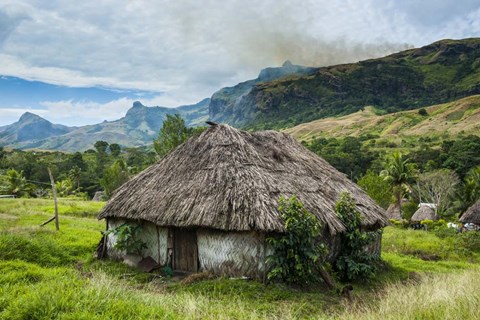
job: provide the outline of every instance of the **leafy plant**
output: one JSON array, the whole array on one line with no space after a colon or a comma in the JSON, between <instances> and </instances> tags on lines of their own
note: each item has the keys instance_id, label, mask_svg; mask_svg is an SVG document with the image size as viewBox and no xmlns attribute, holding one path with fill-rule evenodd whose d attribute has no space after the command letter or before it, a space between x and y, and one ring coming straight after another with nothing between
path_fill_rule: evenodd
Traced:
<instances>
[{"instance_id":1,"label":"leafy plant","mask_svg":"<svg viewBox=\"0 0 480 320\"><path fill-rule=\"evenodd\" d=\"M421 108L418 110L418 114L422 116L428 116L428 113L426 109L425 108Z\"/></svg>"},{"instance_id":2,"label":"leafy plant","mask_svg":"<svg viewBox=\"0 0 480 320\"><path fill-rule=\"evenodd\" d=\"M376 203L385 209L388 208L392 198L392 192L390 183L380 176L371 170L368 170L366 174L359 179L358 184Z\"/></svg>"},{"instance_id":3,"label":"leafy plant","mask_svg":"<svg viewBox=\"0 0 480 320\"><path fill-rule=\"evenodd\" d=\"M141 225L129 223L125 223L117 227L112 228L104 232L105 235L112 234L116 237L116 241L113 248L124 251L127 253L132 253L141 254L142 251L147 248L146 243L140 240L138 236L142 229Z\"/></svg>"},{"instance_id":4,"label":"leafy plant","mask_svg":"<svg viewBox=\"0 0 480 320\"><path fill-rule=\"evenodd\" d=\"M295 195L288 199L281 197L279 209L282 218L285 224L285 233L277 237L270 237L266 239L267 243L271 245L273 249L273 254L267 257L267 263L271 268L267 278L270 280L277 279L292 284L306 284L317 280L316 272L321 266L325 259L327 251L326 246L317 240L321 232L321 224L314 215L306 210L303 205Z\"/></svg>"},{"instance_id":5,"label":"leafy plant","mask_svg":"<svg viewBox=\"0 0 480 320\"><path fill-rule=\"evenodd\" d=\"M408 189L416 174L417 169L415 164L410 162L410 160L402 155L400 152L397 151L392 154L386 157L384 164L384 169L379 173L383 178L391 184L393 192L395 196L397 205L401 208L401 201L406 189Z\"/></svg>"},{"instance_id":6,"label":"leafy plant","mask_svg":"<svg viewBox=\"0 0 480 320\"><path fill-rule=\"evenodd\" d=\"M380 256L366 251L366 246L374 242L381 234L381 230L377 231L363 231L361 225L362 217L359 211L355 208L355 204L349 193L341 193L340 198L336 205L336 211L337 215L346 227L346 231L341 234L341 247L339 256L334 264L338 272L338 276L343 280L352 280L364 277L370 278L375 275L377 268L375 262L380 261Z\"/></svg>"},{"instance_id":7,"label":"leafy plant","mask_svg":"<svg viewBox=\"0 0 480 320\"><path fill-rule=\"evenodd\" d=\"M103 187L108 197L110 197L114 191L129 179L129 174L127 166L123 160L116 160L112 165L105 170L103 177L100 181L101 186Z\"/></svg>"}]
</instances>

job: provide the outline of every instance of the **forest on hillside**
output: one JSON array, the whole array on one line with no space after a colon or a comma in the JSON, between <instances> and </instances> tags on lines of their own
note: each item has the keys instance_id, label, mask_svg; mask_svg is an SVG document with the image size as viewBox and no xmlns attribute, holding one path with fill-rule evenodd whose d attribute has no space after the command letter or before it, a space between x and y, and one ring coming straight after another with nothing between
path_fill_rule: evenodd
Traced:
<instances>
[{"instance_id":1,"label":"forest on hillside","mask_svg":"<svg viewBox=\"0 0 480 320\"><path fill-rule=\"evenodd\" d=\"M473 135L459 135L455 137L439 138L420 137L416 142L404 141L400 144L377 139L375 135L365 135L358 137L349 136L341 138L317 138L301 144L320 156L363 188L381 206L386 209L399 196L407 198L408 202L403 204L404 217L408 219L415 211L419 202L435 202L431 195L424 195L419 188L447 179L451 186L442 199L441 214L445 217L456 217L477 200L480 194L480 137ZM106 198L110 196L120 185L158 160L193 135L201 133L204 128L187 128L183 119L178 115L173 116L169 115L152 147L123 148L118 144L105 141L97 141L92 149L82 152L69 153L13 150L0 149L0 193L4 195L13 195L17 197L46 197L51 196L50 182L47 168L50 168L55 179L57 192L62 197L77 197L90 200L97 191L104 191ZM388 177L388 168L395 161L411 167L406 180L398 184Z\"/></svg>"}]
</instances>

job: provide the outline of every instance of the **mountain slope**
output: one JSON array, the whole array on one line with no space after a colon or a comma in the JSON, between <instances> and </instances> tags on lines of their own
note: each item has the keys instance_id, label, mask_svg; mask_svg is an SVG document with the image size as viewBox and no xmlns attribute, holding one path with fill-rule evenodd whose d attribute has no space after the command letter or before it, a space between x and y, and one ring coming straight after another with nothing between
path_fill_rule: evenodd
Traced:
<instances>
[{"instance_id":1,"label":"mountain slope","mask_svg":"<svg viewBox=\"0 0 480 320\"><path fill-rule=\"evenodd\" d=\"M17 123L0 128L0 145L23 149L37 149L71 151L85 150L93 147L94 143L100 139L112 143L117 143L124 146L139 146L151 143L158 133L167 114L180 113L185 118L187 125L198 125L204 123L201 121L208 117L208 109L209 99L205 99L194 105L189 105L176 108L154 107L147 107L136 101L123 118L115 121L107 121L97 124L71 128L53 124L38 116L28 113L24 114ZM38 134L48 127L47 123L53 128L46 133ZM31 118L35 119L35 121L28 120Z\"/></svg>"},{"instance_id":2,"label":"mountain slope","mask_svg":"<svg viewBox=\"0 0 480 320\"><path fill-rule=\"evenodd\" d=\"M21 142L36 139L42 139L54 136L65 134L75 129L66 126L54 124L43 118L30 112L27 112L22 115L18 121L10 125L1 127L0 130L0 144L9 144L13 142Z\"/></svg>"},{"instance_id":3,"label":"mountain slope","mask_svg":"<svg viewBox=\"0 0 480 320\"><path fill-rule=\"evenodd\" d=\"M379 110L372 107L368 107L361 111L344 116L317 120L299 125L285 130L288 133L301 140L307 141L315 137L339 137L369 135L384 137L418 136L431 137L437 135L457 135L461 133L468 134L480 135L480 95L475 95L444 104L426 107L427 115L421 115L418 109L382 115L378 115Z\"/></svg>"},{"instance_id":4,"label":"mountain slope","mask_svg":"<svg viewBox=\"0 0 480 320\"><path fill-rule=\"evenodd\" d=\"M316 68L306 67L297 65L293 65L290 61L286 61L281 67L262 69L257 78L240 83L232 87L223 88L213 94L209 106L209 116L211 121L223 122L235 125L243 124L244 120L252 116L245 114L248 108L238 108L237 105L240 104L244 96L248 95L256 85L261 83L289 77L297 77L315 72Z\"/></svg>"},{"instance_id":5,"label":"mountain slope","mask_svg":"<svg viewBox=\"0 0 480 320\"><path fill-rule=\"evenodd\" d=\"M372 105L379 109L390 112L412 109L439 103L443 103L467 96L480 93L480 38L459 40L443 40L418 49L413 49L390 55L386 57L349 64L318 68L312 73L298 77L277 79L273 81L257 83L248 91L227 108L221 109L213 107L214 99L210 105L210 118L222 122L226 122L236 126L251 128L280 128L289 127L305 122L330 116L355 112L368 105Z\"/></svg>"}]
</instances>

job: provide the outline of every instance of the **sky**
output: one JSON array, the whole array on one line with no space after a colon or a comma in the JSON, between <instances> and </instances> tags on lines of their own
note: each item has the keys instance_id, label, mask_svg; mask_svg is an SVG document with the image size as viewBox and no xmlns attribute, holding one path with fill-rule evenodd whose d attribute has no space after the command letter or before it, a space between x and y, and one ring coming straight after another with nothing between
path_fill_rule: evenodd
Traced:
<instances>
[{"instance_id":1,"label":"sky","mask_svg":"<svg viewBox=\"0 0 480 320\"><path fill-rule=\"evenodd\" d=\"M300 65L321 66L357 61L381 56L413 47L419 47L444 38L456 39L480 36L480 0L361 0L332 1L328 0L265 0L261 1L245 0L184 0L170 1L148 0L84 0L80 1L42 0L0 0L0 125L14 123L26 110L35 113L55 123L70 125L82 125L121 118L135 100L140 100L144 105L173 107L197 102L211 95L220 88L256 77L262 68L281 65L286 59Z\"/></svg>"}]
</instances>

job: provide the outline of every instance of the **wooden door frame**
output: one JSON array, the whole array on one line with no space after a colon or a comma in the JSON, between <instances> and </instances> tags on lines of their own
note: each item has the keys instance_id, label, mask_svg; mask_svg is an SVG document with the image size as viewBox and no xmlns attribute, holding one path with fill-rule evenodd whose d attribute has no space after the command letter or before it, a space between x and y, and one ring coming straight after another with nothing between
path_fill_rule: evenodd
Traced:
<instances>
[{"instance_id":1,"label":"wooden door frame","mask_svg":"<svg viewBox=\"0 0 480 320\"><path fill-rule=\"evenodd\" d=\"M198 248L198 241L196 229L188 228L180 228L174 227L176 228L172 228L173 234L173 241L172 249L173 247L172 262L172 268L174 271L187 272L197 272L199 269ZM195 256L193 260L194 266L194 270L182 270L178 269L177 265L176 256L177 251L176 248L176 238L179 233L179 231L188 232L194 235L195 241L194 254Z\"/></svg>"}]
</instances>

